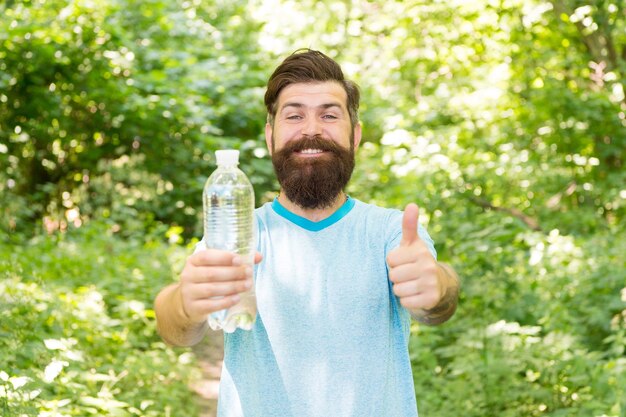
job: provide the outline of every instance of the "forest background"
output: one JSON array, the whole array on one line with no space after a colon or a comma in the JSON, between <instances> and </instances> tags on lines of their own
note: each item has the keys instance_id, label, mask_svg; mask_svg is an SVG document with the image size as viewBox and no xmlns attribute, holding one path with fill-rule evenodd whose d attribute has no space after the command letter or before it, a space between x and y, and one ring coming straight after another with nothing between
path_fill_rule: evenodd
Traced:
<instances>
[{"instance_id":1,"label":"forest background","mask_svg":"<svg viewBox=\"0 0 626 417\"><path fill-rule=\"evenodd\" d=\"M364 138L348 193L361 200L401 209L411 201L421 205L421 219L437 243L438 257L458 269L463 286L458 313L441 327L412 326L410 346L420 416L626 416L626 232L624 226L626 199L626 2L622 0L347 1L236 0L6 0L0 6L0 416L193 416L199 411L188 385L197 377L197 359L189 349L170 349L156 336L152 300L161 287L174 281L201 232L201 189L215 165L213 150L232 147L241 150L242 167L255 186L258 206L274 197L278 189L263 139L265 82L275 66L296 48L311 47L334 57L361 87Z\"/></svg>"}]
</instances>

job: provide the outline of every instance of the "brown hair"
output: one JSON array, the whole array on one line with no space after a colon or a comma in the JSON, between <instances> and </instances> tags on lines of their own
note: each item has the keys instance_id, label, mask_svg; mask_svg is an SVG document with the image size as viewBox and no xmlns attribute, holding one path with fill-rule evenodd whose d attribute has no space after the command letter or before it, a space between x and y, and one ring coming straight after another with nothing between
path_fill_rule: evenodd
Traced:
<instances>
[{"instance_id":1,"label":"brown hair","mask_svg":"<svg viewBox=\"0 0 626 417\"><path fill-rule=\"evenodd\" d=\"M268 123L273 124L277 109L276 107L279 95L283 88L291 84L316 82L335 81L342 85L347 95L347 105L353 129L358 122L358 113L360 94L357 84L351 81L346 80L339 64L321 52L305 48L297 50L280 64L269 78L264 100L268 113Z\"/></svg>"}]
</instances>

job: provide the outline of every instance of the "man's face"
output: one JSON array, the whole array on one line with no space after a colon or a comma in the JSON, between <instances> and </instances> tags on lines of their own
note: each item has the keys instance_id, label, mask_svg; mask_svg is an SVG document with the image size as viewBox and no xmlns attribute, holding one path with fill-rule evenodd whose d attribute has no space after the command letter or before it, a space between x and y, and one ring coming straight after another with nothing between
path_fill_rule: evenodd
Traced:
<instances>
[{"instance_id":1,"label":"man's face","mask_svg":"<svg viewBox=\"0 0 626 417\"><path fill-rule=\"evenodd\" d=\"M284 88L279 95L274 125L266 125L266 141L272 157L272 161L281 187L289 199L303 208L324 208L330 206L349 180L354 167L354 152L360 142L361 134L361 126L357 124L353 130L348 112L346 92L340 84L335 82L292 84Z\"/></svg>"}]
</instances>

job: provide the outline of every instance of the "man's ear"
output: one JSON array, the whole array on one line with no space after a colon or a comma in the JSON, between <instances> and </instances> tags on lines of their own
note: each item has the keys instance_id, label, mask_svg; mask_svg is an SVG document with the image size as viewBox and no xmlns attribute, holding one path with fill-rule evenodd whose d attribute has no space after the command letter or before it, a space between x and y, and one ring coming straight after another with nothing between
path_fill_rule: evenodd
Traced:
<instances>
[{"instance_id":1,"label":"man's ear","mask_svg":"<svg viewBox=\"0 0 626 417\"><path fill-rule=\"evenodd\" d=\"M354 149L356 150L358 147L360 143L362 136L362 126L360 122L359 122L355 125L354 130Z\"/></svg>"},{"instance_id":2,"label":"man's ear","mask_svg":"<svg viewBox=\"0 0 626 417\"><path fill-rule=\"evenodd\" d=\"M272 137L273 129L270 123L266 123L265 128L265 139L269 154L272 155Z\"/></svg>"}]
</instances>

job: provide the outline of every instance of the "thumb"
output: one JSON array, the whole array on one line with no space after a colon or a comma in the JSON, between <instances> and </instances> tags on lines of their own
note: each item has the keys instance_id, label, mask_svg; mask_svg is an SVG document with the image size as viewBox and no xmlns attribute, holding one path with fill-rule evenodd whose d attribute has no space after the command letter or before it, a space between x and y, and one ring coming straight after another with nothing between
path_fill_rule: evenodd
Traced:
<instances>
[{"instance_id":1,"label":"thumb","mask_svg":"<svg viewBox=\"0 0 626 417\"><path fill-rule=\"evenodd\" d=\"M254 256L254 263L257 264L261 261L263 257L262 254L257 251Z\"/></svg>"},{"instance_id":2,"label":"thumb","mask_svg":"<svg viewBox=\"0 0 626 417\"><path fill-rule=\"evenodd\" d=\"M410 245L416 241L419 240L418 231L419 207L415 203L411 203L406 206L403 216L402 223L402 238L400 244L402 246L406 246Z\"/></svg>"}]
</instances>

